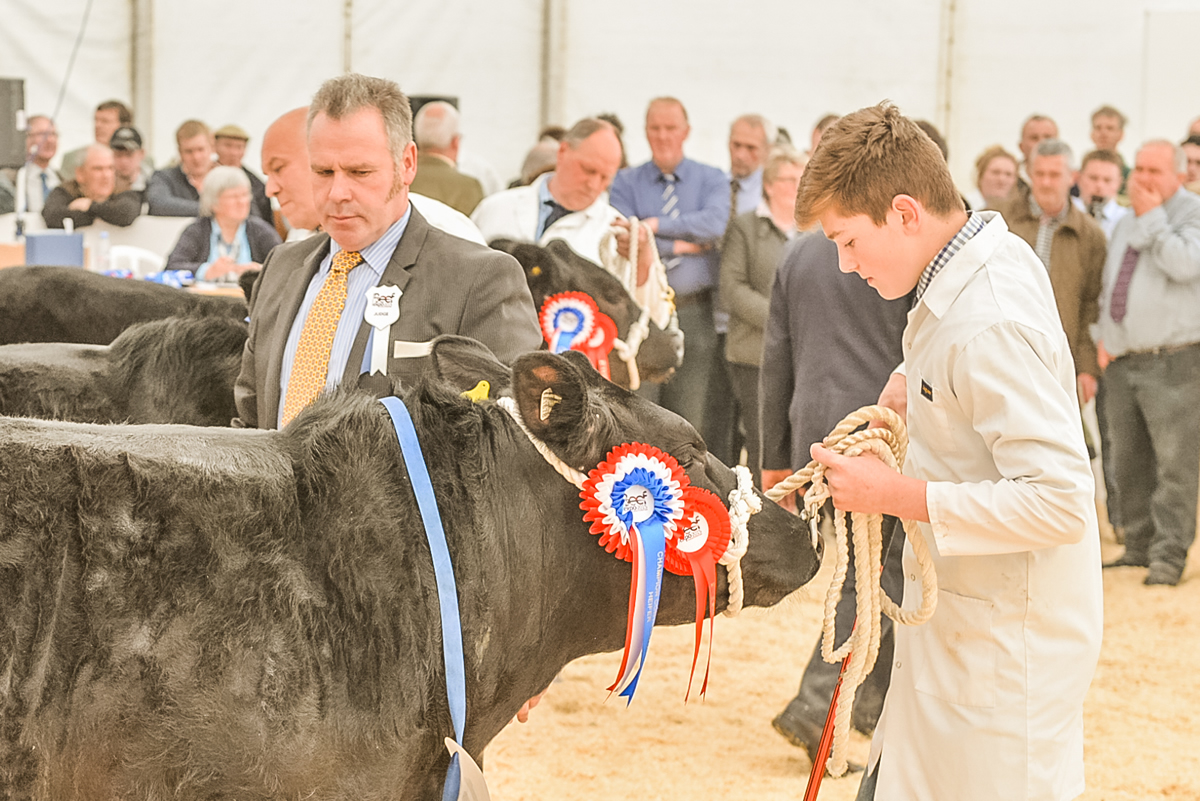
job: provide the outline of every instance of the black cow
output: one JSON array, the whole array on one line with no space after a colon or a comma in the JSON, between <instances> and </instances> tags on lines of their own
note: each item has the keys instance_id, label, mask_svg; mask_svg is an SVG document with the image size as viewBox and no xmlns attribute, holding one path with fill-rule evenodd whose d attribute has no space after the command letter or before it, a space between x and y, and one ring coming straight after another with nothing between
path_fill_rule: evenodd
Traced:
<instances>
[{"instance_id":1,"label":"black cow","mask_svg":"<svg viewBox=\"0 0 1200 801\"><path fill-rule=\"evenodd\" d=\"M0 415L35 417L94 423L177 423L193 425L228 425L237 414L233 398L233 386L238 374L248 326L244 321L222 316L166 318L130 326L108 346L68 343L34 343L0 346Z\"/></svg>"},{"instance_id":2,"label":"black cow","mask_svg":"<svg viewBox=\"0 0 1200 801\"><path fill-rule=\"evenodd\" d=\"M613 319L623 340L628 338L630 328L640 317L641 309L619 280L602 267L579 255L563 240L552 240L545 247L506 239L496 239L489 246L511 254L522 264L537 310L548 296L567 291L581 291L592 297L601 311ZM650 321L648 335L638 350L636 361L641 380L657 383L665 383L682 364L684 345L682 332L677 329L665 330ZM630 387L629 370L615 352L608 358L613 382Z\"/></svg>"},{"instance_id":3,"label":"black cow","mask_svg":"<svg viewBox=\"0 0 1200 801\"><path fill-rule=\"evenodd\" d=\"M0 344L31 342L64 342L107 345L133 323L181 315L218 316L241 320L246 317L246 302L240 297L206 296L150 282L116 278L67 267L15 267L0 270Z\"/></svg>"},{"instance_id":4,"label":"black cow","mask_svg":"<svg viewBox=\"0 0 1200 801\"><path fill-rule=\"evenodd\" d=\"M218 799L437 799L449 761L441 739L451 733L431 558L394 432L383 406L359 392L321 398L282 431L104 426L15 419L0 422L0 797L64 801L139 798ZM623 647L631 566L605 553L582 519L578 491L550 468L506 411L493 402L472 403L459 393L483 377L514 395L532 430L571 465L595 465L618 443L634 440L655 444L676 456L693 483L726 496L735 484L734 472L707 455L695 430L680 418L599 378L581 354L526 353L509 372L476 342L448 337L436 343L434 365L442 377L405 391L435 487L457 576L466 657L468 750L477 757L526 700L544 689L570 659ZM750 547L743 564L747 604L772 605L813 576L818 560L799 520L767 502L750 523ZM692 579L667 575L658 620L672 625L692 621L695 611ZM547 387L562 398L543 423L538 410Z\"/></svg>"}]
</instances>

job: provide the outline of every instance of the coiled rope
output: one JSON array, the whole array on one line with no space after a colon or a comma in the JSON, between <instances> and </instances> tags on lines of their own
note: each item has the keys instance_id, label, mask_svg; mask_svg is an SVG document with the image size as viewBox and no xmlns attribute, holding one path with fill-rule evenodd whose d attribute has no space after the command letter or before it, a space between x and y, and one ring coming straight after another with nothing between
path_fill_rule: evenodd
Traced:
<instances>
[{"instance_id":1,"label":"coiled rope","mask_svg":"<svg viewBox=\"0 0 1200 801\"><path fill-rule=\"evenodd\" d=\"M640 376L636 361L641 345L649 335L652 312L650 303L643 304L638 300L637 267L639 248L638 236L641 223L636 217L629 217L630 242L628 259L616 255L615 239L618 231L611 227L601 238L599 250L602 267L618 279L638 304L641 311L640 318L631 325L624 340L617 338L613 344L613 349L628 368L631 392L640 388ZM673 293L666 281L664 269L655 247L651 252L653 261L650 272L659 276L655 282L666 288L660 302L665 306L655 322L665 329L669 326L678 326L674 313Z\"/></svg>"},{"instance_id":2,"label":"coiled rope","mask_svg":"<svg viewBox=\"0 0 1200 801\"><path fill-rule=\"evenodd\" d=\"M902 625L918 625L927 621L935 611L937 596L936 574L924 535L915 521L903 520L903 525L920 570L921 602L918 610L904 610L883 592L880 582L882 555L882 514L851 514L855 561L855 585L857 589L857 622L843 645L836 647L836 610L848 570L849 558L846 513L834 508L834 528L836 541L834 574L825 598L821 650L823 660L833 663L851 656L844 670L836 711L833 746L826 766L831 776L842 776L847 769L847 748L855 693L875 664L881 639L881 612ZM836 453L852 456L870 453L898 472L904 462L908 442L905 424L896 412L884 406L866 406L845 417L824 440L822 445ZM815 460L763 493L774 502L807 485L803 498L804 515L814 524L822 506L831 497L824 479L826 468ZM882 421L885 426L855 430L875 420Z\"/></svg>"},{"instance_id":3,"label":"coiled rope","mask_svg":"<svg viewBox=\"0 0 1200 801\"><path fill-rule=\"evenodd\" d=\"M744 593L740 563L748 548L748 523L751 516L761 510L761 500L754 491L752 476L747 467L739 465L734 468L738 485L728 494L731 532L730 543L718 562L726 567L729 591L729 602L724 612L727 616L735 616L743 609ZM567 464L552 451L546 443L535 436L528 428L522 419L518 405L512 397L501 397L495 402L507 411L537 450L552 468L572 484L582 491L586 475L581 471Z\"/></svg>"}]
</instances>

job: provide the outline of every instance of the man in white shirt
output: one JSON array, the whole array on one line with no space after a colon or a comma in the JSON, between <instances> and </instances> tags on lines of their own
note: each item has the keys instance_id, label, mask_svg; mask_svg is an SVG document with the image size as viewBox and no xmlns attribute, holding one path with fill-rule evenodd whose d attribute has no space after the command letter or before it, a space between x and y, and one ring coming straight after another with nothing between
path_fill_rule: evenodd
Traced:
<instances>
[{"instance_id":1,"label":"man in white shirt","mask_svg":"<svg viewBox=\"0 0 1200 801\"><path fill-rule=\"evenodd\" d=\"M1079 196L1072 198L1075 205L1094 219L1100 226L1107 238L1111 239L1113 230L1119 220L1127 213L1129 209L1118 204L1117 197L1122 184L1122 158L1112 150L1094 150L1084 156L1078 177Z\"/></svg>"},{"instance_id":2,"label":"man in white shirt","mask_svg":"<svg viewBox=\"0 0 1200 801\"><path fill-rule=\"evenodd\" d=\"M57 153L58 135L54 122L46 115L35 115L27 119L25 148L29 162L17 171L15 185L17 194L16 213L29 212L40 214L51 191L61 183L58 173L50 167L50 161Z\"/></svg>"},{"instance_id":3,"label":"man in white shirt","mask_svg":"<svg viewBox=\"0 0 1200 801\"><path fill-rule=\"evenodd\" d=\"M555 172L541 176L532 185L510 189L484 198L471 217L488 242L501 238L543 244L555 239L566 241L576 253L597 264L607 267L628 252L627 232L621 244L605 238L610 230L630 227L622 214L609 204L607 190L620 165L621 143L615 130L608 122L587 117L572 126L559 145ZM667 287L665 272L654 260L653 246L645 228L640 228L637 271L617 276L641 306L650 308L656 323L665 327L669 312L664 317L656 312L662 307Z\"/></svg>"},{"instance_id":4,"label":"man in white shirt","mask_svg":"<svg viewBox=\"0 0 1200 801\"><path fill-rule=\"evenodd\" d=\"M850 114L828 131L802 178L797 200L798 226L818 221L838 249L839 267L865 279L885 299L917 292L903 337L904 360L879 399L906 418L910 440L902 475L870 455L844 456L816 444L811 455L822 463L835 506L845 511L888 514L916 522L931 552L938 588L936 611L922 626L897 626L892 677L859 798L884 800L1065 801L1084 792L1083 702L1099 657L1103 604L1094 487L1077 406L1075 369L1045 267L996 212L967 213L941 154L925 135L893 106L883 104ZM911 609L920 584L911 542L905 546L905 606Z\"/></svg>"}]
</instances>

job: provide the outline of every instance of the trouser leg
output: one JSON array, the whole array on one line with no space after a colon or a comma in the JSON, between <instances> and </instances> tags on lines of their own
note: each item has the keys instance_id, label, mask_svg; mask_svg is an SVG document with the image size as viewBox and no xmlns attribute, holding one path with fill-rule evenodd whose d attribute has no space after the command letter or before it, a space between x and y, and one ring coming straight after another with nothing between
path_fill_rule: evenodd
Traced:
<instances>
[{"instance_id":1,"label":"trouser leg","mask_svg":"<svg viewBox=\"0 0 1200 801\"><path fill-rule=\"evenodd\" d=\"M1105 503L1109 523L1115 531L1123 529L1119 511L1118 488L1115 479L1115 468L1111 451L1112 445L1109 433L1106 406L1106 379L1102 375L1099 380L1095 400L1095 408L1101 448L1101 468L1105 490ZM1121 536L1123 540L1123 530Z\"/></svg>"},{"instance_id":2,"label":"trouser leg","mask_svg":"<svg viewBox=\"0 0 1200 801\"><path fill-rule=\"evenodd\" d=\"M684 357L682 365L669 382L662 386L659 402L661 406L682 416L700 432L704 432L704 414L713 354L716 338L712 315L712 305L710 300L693 302L677 311L680 329L684 332Z\"/></svg>"},{"instance_id":3,"label":"trouser leg","mask_svg":"<svg viewBox=\"0 0 1200 801\"><path fill-rule=\"evenodd\" d=\"M736 397L738 415L745 430L745 438L747 454L747 465L753 475L755 486L761 489L761 438L760 434L758 388L759 380L759 368L753 365L730 363L729 368L733 391Z\"/></svg>"},{"instance_id":4,"label":"trouser leg","mask_svg":"<svg viewBox=\"0 0 1200 801\"><path fill-rule=\"evenodd\" d=\"M1149 433L1140 402L1141 371L1135 361L1139 357L1125 357L1112 362L1105 371L1106 391L1105 408L1120 519L1125 529L1125 555L1132 560L1148 562L1150 543L1154 534L1150 511L1150 497L1154 490L1156 467Z\"/></svg>"},{"instance_id":5,"label":"trouser leg","mask_svg":"<svg viewBox=\"0 0 1200 801\"><path fill-rule=\"evenodd\" d=\"M741 441L737 433L739 412L737 396L733 389L729 364L725 355L726 334L718 333L715 338L708 385L706 393L705 428L702 432L709 452L728 465L738 464L740 459Z\"/></svg>"},{"instance_id":6,"label":"trouser leg","mask_svg":"<svg viewBox=\"0 0 1200 801\"><path fill-rule=\"evenodd\" d=\"M1154 536L1150 543L1148 555L1151 563L1164 562L1182 572L1188 551L1196 535L1197 493L1200 483L1200 418L1195 407L1200 399L1200 346L1154 358L1147 368L1139 395L1155 459L1155 486L1149 500L1149 515Z\"/></svg>"}]
</instances>

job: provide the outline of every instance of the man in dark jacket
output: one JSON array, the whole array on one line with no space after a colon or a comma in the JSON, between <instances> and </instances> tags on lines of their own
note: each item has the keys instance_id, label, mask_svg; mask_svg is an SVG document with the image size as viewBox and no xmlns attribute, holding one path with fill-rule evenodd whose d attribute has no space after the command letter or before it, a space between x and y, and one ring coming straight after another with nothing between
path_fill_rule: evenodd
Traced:
<instances>
[{"instance_id":1,"label":"man in dark jacket","mask_svg":"<svg viewBox=\"0 0 1200 801\"><path fill-rule=\"evenodd\" d=\"M822 440L847 414L876 402L893 370L902 362L902 336L910 303L908 298L886 301L859 276L839 271L837 247L819 231L802 236L787 247L775 277L765 334L760 384L763 486L769 488L809 462L809 446ZM772 723L778 732L814 758L840 667L822 660L819 641L806 668L798 694ZM883 617L883 637L876 665L858 694L853 714L853 726L866 734L874 730L888 685L893 642L891 620ZM890 516L884 525L894 525L894 534L886 555L882 586L892 598L901 598L903 530ZM837 608L836 631L839 645L848 636L855 620L856 598L852 566Z\"/></svg>"},{"instance_id":2,"label":"man in dark jacket","mask_svg":"<svg viewBox=\"0 0 1200 801\"><path fill-rule=\"evenodd\" d=\"M115 169L113 152L108 146L95 144L88 147L84 160L75 172L75 179L57 187L50 193L42 212L43 217L48 227L62 229L66 218L71 218L75 228L91 225L97 218L118 226L129 226L141 212L141 198L139 193L131 191L115 192Z\"/></svg>"}]
</instances>

